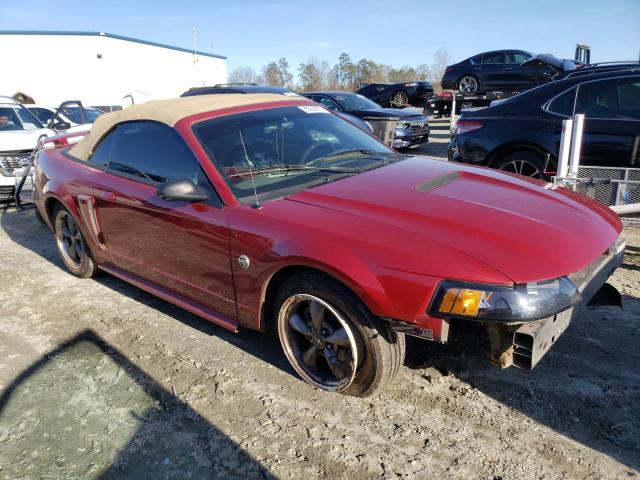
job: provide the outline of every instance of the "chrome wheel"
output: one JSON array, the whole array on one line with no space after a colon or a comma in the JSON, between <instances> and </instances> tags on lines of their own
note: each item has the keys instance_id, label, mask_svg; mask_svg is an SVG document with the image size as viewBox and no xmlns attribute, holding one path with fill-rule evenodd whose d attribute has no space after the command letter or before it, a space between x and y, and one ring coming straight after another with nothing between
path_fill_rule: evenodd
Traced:
<instances>
[{"instance_id":1,"label":"chrome wheel","mask_svg":"<svg viewBox=\"0 0 640 480\"><path fill-rule=\"evenodd\" d=\"M402 91L398 91L393 95L391 103L394 105L399 107L408 105L409 101L408 97L406 93Z\"/></svg>"},{"instance_id":2,"label":"chrome wheel","mask_svg":"<svg viewBox=\"0 0 640 480\"><path fill-rule=\"evenodd\" d=\"M475 94L478 90L478 82L474 77L470 76L465 76L460 79L459 84L459 91L463 93L470 94Z\"/></svg>"},{"instance_id":3,"label":"chrome wheel","mask_svg":"<svg viewBox=\"0 0 640 480\"><path fill-rule=\"evenodd\" d=\"M61 211L56 217L55 226L56 240L58 248L65 261L70 265L77 269L81 268L84 255L84 245L81 232L76 222L70 214L65 211Z\"/></svg>"},{"instance_id":4,"label":"chrome wheel","mask_svg":"<svg viewBox=\"0 0 640 480\"><path fill-rule=\"evenodd\" d=\"M537 166L530 162L526 160L512 160L500 166L500 170L506 171L514 173L532 178L543 179L543 176Z\"/></svg>"},{"instance_id":5,"label":"chrome wheel","mask_svg":"<svg viewBox=\"0 0 640 480\"><path fill-rule=\"evenodd\" d=\"M307 294L297 294L289 297L282 303L278 315L278 326L279 336L286 356L298 374L309 383L324 390L333 391L342 391L349 387L355 378L359 360L358 347L354 330L341 314L327 302L315 296Z\"/></svg>"}]
</instances>

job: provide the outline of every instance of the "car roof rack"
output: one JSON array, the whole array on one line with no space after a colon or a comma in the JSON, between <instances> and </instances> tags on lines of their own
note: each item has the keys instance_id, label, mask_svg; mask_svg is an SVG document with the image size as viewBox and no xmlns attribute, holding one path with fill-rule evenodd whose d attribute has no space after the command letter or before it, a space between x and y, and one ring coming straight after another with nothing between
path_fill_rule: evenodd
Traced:
<instances>
[{"instance_id":1,"label":"car roof rack","mask_svg":"<svg viewBox=\"0 0 640 480\"><path fill-rule=\"evenodd\" d=\"M222 83L216 84L212 87L233 87L252 86L260 86L256 83L244 82L233 82L231 83ZM202 88L208 88L206 87L199 87Z\"/></svg>"}]
</instances>

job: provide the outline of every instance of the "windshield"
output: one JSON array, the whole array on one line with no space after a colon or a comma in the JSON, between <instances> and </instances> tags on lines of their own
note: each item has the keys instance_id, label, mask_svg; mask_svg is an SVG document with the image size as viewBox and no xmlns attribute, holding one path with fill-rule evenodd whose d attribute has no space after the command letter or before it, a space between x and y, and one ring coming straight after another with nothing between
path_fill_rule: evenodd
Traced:
<instances>
[{"instance_id":1,"label":"windshield","mask_svg":"<svg viewBox=\"0 0 640 480\"><path fill-rule=\"evenodd\" d=\"M242 113L204 121L194 126L194 132L225 181L238 200L243 203L254 203L254 180L257 195L263 200L282 197L293 192L377 167L402 157L357 127L319 106L292 106Z\"/></svg>"},{"instance_id":2,"label":"windshield","mask_svg":"<svg viewBox=\"0 0 640 480\"><path fill-rule=\"evenodd\" d=\"M78 124L87 123L93 123L103 112L97 109L93 108L84 108L86 122L83 122L81 111L80 107L76 106L70 107L63 107L60 112L66 117L74 123Z\"/></svg>"},{"instance_id":3,"label":"windshield","mask_svg":"<svg viewBox=\"0 0 640 480\"><path fill-rule=\"evenodd\" d=\"M0 131L17 131L34 130L43 128L42 124L37 119L28 109L16 104L0 104Z\"/></svg>"},{"instance_id":4,"label":"windshield","mask_svg":"<svg viewBox=\"0 0 640 480\"><path fill-rule=\"evenodd\" d=\"M337 94L333 95L334 99L341 104L345 111L357 111L375 109L381 109L380 105L365 97L359 94L349 93L345 93L343 94Z\"/></svg>"}]
</instances>

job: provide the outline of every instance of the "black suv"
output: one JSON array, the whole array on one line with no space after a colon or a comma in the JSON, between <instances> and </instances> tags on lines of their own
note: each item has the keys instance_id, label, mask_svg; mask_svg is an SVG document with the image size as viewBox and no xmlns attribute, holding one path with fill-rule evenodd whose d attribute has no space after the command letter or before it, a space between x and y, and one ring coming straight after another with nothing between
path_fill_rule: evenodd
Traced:
<instances>
[{"instance_id":1,"label":"black suv","mask_svg":"<svg viewBox=\"0 0 640 480\"><path fill-rule=\"evenodd\" d=\"M581 155L581 166L640 167L640 68L582 76L559 80L538 87L483 109L463 112L456 125L449 146L449 160L496 168L536 178L545 178L556 173L558 153L563 120L579 113L585 114L585 119Z\"/></svg>"}]
</instances>

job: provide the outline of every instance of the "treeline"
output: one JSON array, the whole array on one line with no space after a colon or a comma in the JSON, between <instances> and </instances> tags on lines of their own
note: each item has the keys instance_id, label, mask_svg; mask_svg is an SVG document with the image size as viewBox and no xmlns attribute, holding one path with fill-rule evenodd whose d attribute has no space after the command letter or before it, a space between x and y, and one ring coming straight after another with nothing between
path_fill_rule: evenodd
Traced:
<instances>
[{"instance_id":1,"label":"treeline","mask_svg":"<svg viewBox=\"0 0 640 480\"><path fill-rule=\"evenodd\" d=\"M336 64L332 65L327 61L312 57L305 63L301 63L296 70L297 76L294 82L294 75L288 61L283 57L262 67L260 73L249 67L238 67L229 74L229 83L253 83L287 87L292 90L301 91L327 89L354 90L365 83L389 82L394 83L421 80L430 81L438 90L440 81L447 65L451 63L452 57L446 49L440 49L435 53L432 64L420 64L415 67L407 66L396 68L386 64L380 64L365 58L354 63L347 53L341 53Z\"/></svg>"}]
</instances>

